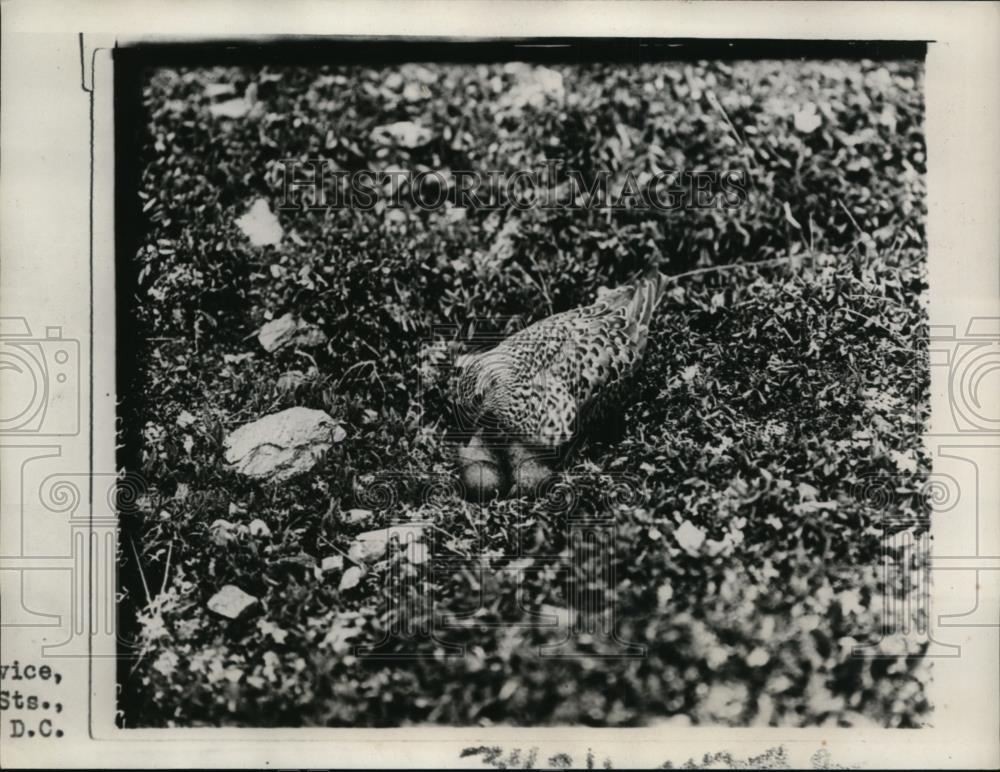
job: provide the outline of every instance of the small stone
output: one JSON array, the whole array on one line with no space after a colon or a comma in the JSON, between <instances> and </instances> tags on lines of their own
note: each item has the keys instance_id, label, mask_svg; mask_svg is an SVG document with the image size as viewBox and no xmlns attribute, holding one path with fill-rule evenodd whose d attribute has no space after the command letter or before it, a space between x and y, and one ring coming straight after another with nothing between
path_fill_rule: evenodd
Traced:
<instances>
[{"instance_id":1,"label":"small stone","mask_svg":"<svg viewBox=\"0 0 1000 772\"><path fill-rule=\"evenodd\" d=\"M252 105L249 101L241 97L231 99L215 103L209 106L209 110L212 115L218 117L232 119L236 119L244 117L250 112Z\"/></svg>"},{"instance_id":2,"label":"small stone","mask_svg":"<svg viewBox=\"0 0 1000 772\"><path fill-rule=\"evenodd\" d=\"M235 94L236 92L235 86L231 83L207 83L204 87L204 91L206 96L213 99L221 96Z\"/></svg>"},{"instance_id":3,"label":"small stone","mask_svg":"<svg viewBox=\"0 0 1000 772\"><path fill-rule=\"evenodd\" d=\"M357 508L346 510L344 518L346 522L352 525L362 524L371 520L373 514L372 510Z\"/></svg>"},{"instance_id":4,"label":"small stone","mask_svg":"<svg viewBox=\"0 0 1000 772\"><path fill-rule=\"evenodd\" d=\"M677 542L684 550L690 554L697 554L706 537L705 532L701 529L686 521L677 528L674 535Z\"/></svg>"},{"instance_id":5,"label":"small stone","mask_svg":"<svg viewBox=\"0 0 1000 772\"><path fill-rule=\"evenodd\" d=\"M226 618L234 620L243 616L258 603L258 599L242 590L234 585L224 585L208 602L209 610Z\"/></svg>"},{"instance_id":6,"label":"small stone","mask_svg":"<svg viewBox=\"0 0 1000 772\"><path fill-rule=\"evenodd\" d=\"M353 561L360 564L374 562L382 558L386 555L390 541L394 539L398 540L400 546L407 546L408 537L415 541L421 538L424 525L418 524L394 526L362 533L358 535L349 550L348 556Z\"/></svg>"},{"instance_id":7,"label":"small stone","mask_svg":"<svg viewBox=\"0 0 1000 772\"><path fill-rule=\"evenodd\" d=\"M762 648L758 647L751 651L746 660L747 664L753 667L761 667L769 661L769 655L767 651Z\"/></svg>"},{"instance_id":8,"label":"small stone","mask_svg":"<svg viewBox=\"0 0 1000 772\"><path fill-rule=\"evenodd\" d=\"M807 134L812 132L821 125L822 120L814 103L808 102L802 108L795 112L793 120L795 128L799 131Z\"/></svg>"},{"instance_id":9,"label":"small stone","mask_svg":"<svg viewBox=\"0 0 1000 772\"><path fill-rule=\"evenodd\" d=\"M271 537L271 531L267 524L262 519L254 519L249 524L249 533L253 536Z\"/></svg>"},{"instance_id":10,"label":"small stone","mask_svg":"<svg viewBox=\"0 0 1000 772\"><path fill-rule=\"evenodd\" d=\"M408 121L401 121L394 123L375 127L372 132L371 137L377 143L382 145L395 146L412 149L425 145L433 138L430 130L418 124Z\"/></svg>"},{"instance_id":11,"label":"small stone","mask_svg":"<svg viewBox=\"0 0 1000 772\"><path fill-rule=\"evenodd\" d=\"M328 338L319 328L300 319L292 313L288 313L262 326L258 333L258 340L262 346L269 354L291 345L307 348L325 344Z\"/></svg>"},{"instance_id":12,"label":"small stone","mask_svg":"<svg viewBox=\"0 0 1000 772\"><path fill-rule=\"evenodd\" d=\"M334 555L332 556L328 556L322 559L320 567L322 572L338 571L343 569L344 559L342 555Z\"/></svg>"},{"instance_id":13,"label":"small stone","mask_svg":"<svg viewBox=\"0 0 1000 772\"><path fill-rule=\"evenodd\" d=\"M356 566L352 566L345 571L342 577L338 588L343 591L344 590L352 589L359 584L363 576L363 570Z\"/></svg>"},{"instance_id":14,"label":"small stone","mask_svg":"<svg viewBox=\"0 0 1000 772\"><path fill-rule=\"evenodd\" d=\"M235 221L237 225L253 246L266 246L279 244L283 236L283 230L276 216L271 212L268 202L262 198L257 198L247 212ZM223 110L223 105L233 105L244 102L244 100L233 100L222 105L212 106Z\"/></svg>"},{"instance_id":15,"label":"small stone","mask_svg":"<svg viewBox=\"0 0 1000 772\"><path fill-rule=\"evenodd\" d=\"M426 545L412 540L406 547L405 554L408 562L413 565L420 565L426 562L429 556L429 551Z\"/></svg>"}]
</instances>

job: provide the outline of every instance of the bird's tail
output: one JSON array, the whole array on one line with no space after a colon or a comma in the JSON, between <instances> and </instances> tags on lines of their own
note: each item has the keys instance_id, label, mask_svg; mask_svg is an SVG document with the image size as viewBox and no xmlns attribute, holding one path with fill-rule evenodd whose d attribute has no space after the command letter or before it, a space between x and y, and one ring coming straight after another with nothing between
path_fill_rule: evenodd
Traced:
<instances>
[{"instance_id":1,"label":"bird's tail","mask_svg":"<svg viewBox=\"0 0 1000 772\"><path fill-rule=\"evenodd\" d=\"M652 315L662 298L668 282L668 277L661 273L656 266L652 265L643 272L634 283L634 289L627 314L629 318L638 326L648 329Z\"/></svg>"}]
</instances>

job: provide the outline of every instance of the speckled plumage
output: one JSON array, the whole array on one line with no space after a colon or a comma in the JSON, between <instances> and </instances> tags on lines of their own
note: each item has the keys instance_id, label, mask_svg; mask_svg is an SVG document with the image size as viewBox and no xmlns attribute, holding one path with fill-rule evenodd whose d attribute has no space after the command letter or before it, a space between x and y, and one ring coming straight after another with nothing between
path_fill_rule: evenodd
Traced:
<instances>
[{"instance_id":1,"label":"speckled plumage","mask_svg":"<svg viewBox=\"0 0 1000 772\"><path fill-rule=\"evenodd\" d=\"M459 357L451 384L456 407L469 422L498 429L517 441L542 448L559 448L575 437L621 396L621 390L641 362L647 342L651 317L665 287L665 277L654 269L635 282L605 293L592 304L547 317L512 335L487 352Z\"/></svg>"}]
</instances>

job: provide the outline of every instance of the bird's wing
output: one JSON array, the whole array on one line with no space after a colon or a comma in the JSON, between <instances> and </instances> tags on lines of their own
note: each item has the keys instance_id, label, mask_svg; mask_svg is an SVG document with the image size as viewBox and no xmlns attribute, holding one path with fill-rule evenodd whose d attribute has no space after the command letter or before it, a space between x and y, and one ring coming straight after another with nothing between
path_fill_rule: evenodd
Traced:
<instances>
[{"instance_id":1,"label":"bird's wing","mask_svg":"<svg viewBox=\"0 0 1000 772\"><path fill-rule=\"evenodd\" d=\"M550 374L571 387L581 422L586 422L601 402L613 398L640 364L646 347L652 314L661 296L663 285L660 274L640 280L637 284L623 287L606 294L596 303L579 310L561 358L553 362L550 368Z\"/></svg>"},{"instance_id":2,"label":"bird's wing","mask_svg":"<svg viewBox=\"0 0 1000 772\"><path fill-rule=\"evenodd\" d=\"M606 399L634 372L644 352L651 315L663 291L662 275L656 273L646 275L636 283L608 292L591 305L550 316L510 336L489 352L470 356L461 365L454 392L457 405L474 417L489 416L504 430L547 448L563 444L579 429L602 399Z\"/></svg>"}]
</instances>

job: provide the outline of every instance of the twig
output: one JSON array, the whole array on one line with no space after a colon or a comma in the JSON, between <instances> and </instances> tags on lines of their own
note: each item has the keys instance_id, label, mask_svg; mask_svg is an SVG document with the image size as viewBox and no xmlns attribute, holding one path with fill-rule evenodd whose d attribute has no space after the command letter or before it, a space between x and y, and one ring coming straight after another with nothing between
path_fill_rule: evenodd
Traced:
<instances>
[{"instance_id":1,"label":"twig","mask_svg":"<svg viewBox=\"0 0 1000 772\"><path fill-rule=\"evenodd\" d=\"M382 356L382 354L363 338L357 337L357 340L363 345L369 349L379 360Z\"/></svg>"},{"instance_id":2,"label":"twig","mask_svg":"<svg viewBox=\"0 0 1000 772\"><path fill-rule=\"evenodd\" d=\"M852 214L840 198L838 198L837 202L855 227L860 233L866 233L860 226Z\"/></svg>"},{"instance_id":3,"label":"twig","mask_svg":"<svg viewBox=\"0 0 1000 772\"><path fill-rule=\"evenodd\" d=\"M129 540L136 562L139 572L145 595L147 600L147 604L151 604L152 600L149 589L140 558L133 540L130 535Z\"/></svg>"},{"instance_id":4,"label":"twig","mask_svg":"<svg viewBox=\"0 0 1000 772\"><path fill-rule=\"evenodd\" d=\"M675 281L680 279L703 274L738 269L742 269L788 263L797 260L812 260L814 256L804 254L747 263L736 263L719 266L712 266L695 269L677 274L669 275L664 278L669 281Z\"/></svg>"},{"instance_id":5,"label":"twig","mask_svg":"<svg viewBox=\"0 0 1000 772\"><path fill-rule=\"evenodd\" d=\"M371 369L371 375L378 384L384 397L386 393L385 387L378 371L377 362L374 360L363 360L352 365L345 370L338 380L336 388L339 390L348 374L354 370L363 366L368 365Z\"/></svg>"},{"instance_id":6,"label":"twig","mask_svg":"<svg viewBox=\"0 0 1000 772\"><path fill-rule=\"evenodd\" d=\"M731 119L721 102L713 91L709 91L705 93L709 98L709 103L720 112L739 143L743 146L746 146L746 142L737 129Z\"/></svg>"},{"instance_id":7,"label":"twig","mask_svg":"<svg viewBox=\"0 0 1000 772\"><path fill-rule=\"evenodd\" d=\"M160 592L161 596L165 592L171 566L173 543L174 543L172 539L168 547L168 551L165 563L163 580L162 580Z\"/></svg>"},{"instance_id":8,"label":"twig","mask_svg":"<svg viewBox=\"0 0 1000 772\"><path fill-rule=\"evenodd\" d=\"M355 363L347 368L342 374L337 384L338 389L349 373L356 369L367 365L375 368L375 360L364 360Z\"/></svg>"}]
</instances>

